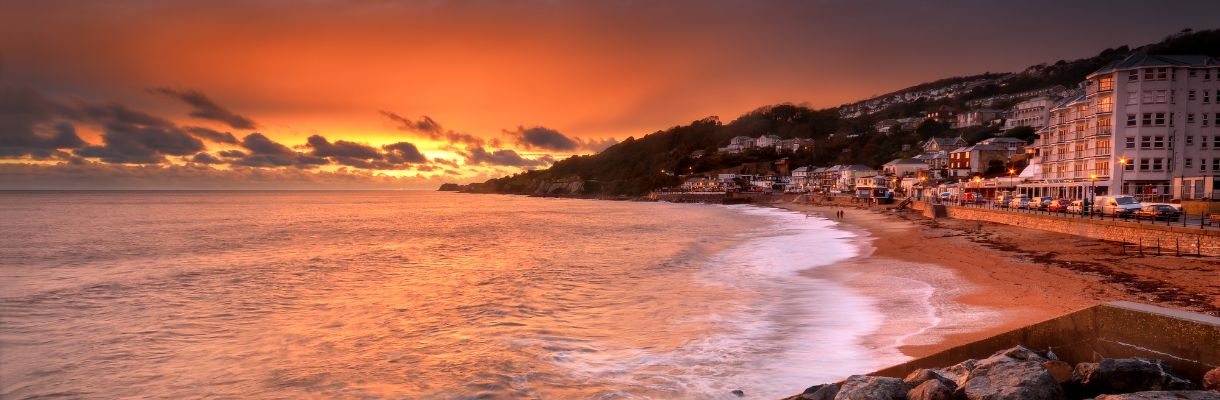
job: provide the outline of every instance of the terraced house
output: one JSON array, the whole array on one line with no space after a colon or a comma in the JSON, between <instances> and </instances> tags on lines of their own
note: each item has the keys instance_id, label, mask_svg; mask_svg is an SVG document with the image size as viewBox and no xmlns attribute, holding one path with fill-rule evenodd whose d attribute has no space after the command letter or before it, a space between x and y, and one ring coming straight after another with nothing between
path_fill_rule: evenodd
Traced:
<instances>
[{"instance_id":1,"label":"terraced house","mask_svg":"<svg viewBox=\"0 0 1220 400\"><path fill-rule=\"evenodd\" d=\"M1210 57L1195 55L1152 55L1137 53L1090 74L1082 84L1083 94L1066 98L1051 109L1048 125L1039 131L1030 170L1025 175L1030 177L1029 182L1020 186L1025 193L1083 199L1092 189L1097 194L1132 194L1146 200L1215 197L1215 177L1220 169L1220 108L1215 97L1220 89L1220 61ZM1188 190L1182 191L1183 182L1187 182Z\"/></svg>"}]
</instances>

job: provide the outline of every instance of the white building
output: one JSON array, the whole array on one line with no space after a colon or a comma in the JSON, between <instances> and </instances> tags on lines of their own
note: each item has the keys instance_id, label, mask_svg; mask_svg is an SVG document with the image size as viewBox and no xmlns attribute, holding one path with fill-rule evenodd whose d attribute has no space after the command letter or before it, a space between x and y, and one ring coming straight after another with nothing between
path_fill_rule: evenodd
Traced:
<instances>
[{"instance_id":1,"label":"white building","mask_svg":"<svg viewBox=\"0 0 1220 400\"><path fill-rule=\"evenodd\" d=\"M1220 167L1220 110L1216 103L1216 95L1220 88L1220 61L1210 57L1194 55L1158 56L1137 53L1090 74L1084 84L1084 95L1066 99L1052 109L1046 127L1034 145L1037 150L1031 162L1035 170L1030 183L1021 186L1022 190L1031 194L1083 198L1094 187L1097 194L1132 194L1148 199L1167 200L1181 190L1170 190L1175 178L1216 176Z\"/></svg>"},{"instance_id":2,"label":"white building","mask_svg":"<svg viewBox=\"0 0 1220 400\"><path fill-rule=\"evenodd\" d=\"M1026 126L1031 127L1037 130L1046 126L1050 111L1060 100L1059 97L1043 96L1029 99L1016 104L1010 109L1011 117L1005 121L1005 129L1011 129L1020 126Z\"/></svg>"}]
</instances>

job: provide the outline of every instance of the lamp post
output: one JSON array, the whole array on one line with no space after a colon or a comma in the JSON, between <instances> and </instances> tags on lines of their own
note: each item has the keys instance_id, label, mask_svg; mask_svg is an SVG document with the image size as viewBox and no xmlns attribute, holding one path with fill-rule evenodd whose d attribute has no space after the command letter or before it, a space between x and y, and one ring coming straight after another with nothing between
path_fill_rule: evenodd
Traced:
<instances>
[{"instance_id":1,"label":"lamp post","mask_svg":"<svg viewBox=\"0 0 1220 400\"><path fill-rule=\"evenodd\" d=\"M1123 183L1123 176L1125 169L1126 164L1129 160L1124 157L1120 159L1120 167L1118 183L1118 194L1120 195L1125 194L1125 189Z\"/></svg>"},{"instance_id":2,"label":"lamp post","mask_svg":"<svg viewBox=\"0 0 1220 400\"><path fill-rule=\"evenodd\" d=\"M1094 209L1095 205L1094 206L1095 198L1095 183L1097 179L1097 175L1095 173L1090 175L1090 179L1091 185L1089 196L1089 203L1090 215Z\"/></svg>"}]
</instances>

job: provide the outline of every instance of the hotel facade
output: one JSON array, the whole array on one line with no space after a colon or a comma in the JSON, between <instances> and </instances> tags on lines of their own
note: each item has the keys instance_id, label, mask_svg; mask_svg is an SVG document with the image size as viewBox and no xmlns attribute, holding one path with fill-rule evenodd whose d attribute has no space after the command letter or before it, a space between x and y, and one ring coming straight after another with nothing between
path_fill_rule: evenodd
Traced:
<instances>
[{"instance_id":1,"label":"hotel facade","mask_svg":"<svg viewBox=\"0 0 1220 400\"><path fill-rule=\"evenodd\" d=\"M1046 126L1038 131L1039 137L1031 148L1032 156L1030 166L1022 175L1028 182L1019 186L1019 191L1034 196L1048 196L1081 199L1090 194L1131 194L1148 201L1167 201L1171 199L1215 198L1220 192L1214 177L1220 174L1220 106L1217 97L1220 92L1220 61L1206 56L1159 56L1135 54L1090 74L1082 84L1083 94L1065 98L1052 108Z\"/></svg>"}]
</instances>

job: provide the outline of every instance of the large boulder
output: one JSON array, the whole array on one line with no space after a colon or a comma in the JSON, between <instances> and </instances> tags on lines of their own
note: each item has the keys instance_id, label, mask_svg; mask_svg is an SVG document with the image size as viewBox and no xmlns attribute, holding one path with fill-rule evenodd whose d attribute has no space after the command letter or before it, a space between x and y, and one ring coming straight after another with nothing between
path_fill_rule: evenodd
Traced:
<instances>
[{"instance_id":1,"label":"large boulder","mask_svg":"<svg viewBox=\"0 0 1220 400\"><path fill-rule=\"evenodd\" d=\"M1095 400L1220 400L1220 392L1212 391L1146 391L1126 394L1102 395L1095 398Z\"/></svg>"},{"instance_id":2,"label":"large boulder","mask_svg":"<svg viewBox=\"0 0 1220 400\"><path fill-rule=\"evenodd\" d=\"M907 400L954 400L954 388L952 382L947 383L938 379L928 379L912 389L907 393Z\"/></svg>"},{"instance_id":3,"label":"large boulder","mask_svg":"<svg viewBox=\"0 0 1220 400\"><path fill-rule=\"evenodd\" d=\"M1130 359L1104 359L1098 363L1080 363L1074 370L1072 383L1080 388L1082 394L1118 394L1149 391L1174 390L1185 390L1194 389L1194 385L1187 380L1173 374L1171 366L1163 361L1137 358Z\"/></svg>"},{"instance_id":4,"label":"large boulder","mask_svg":"<svg viewBox=\"0 0 1220 400\"><path fill-rule=\"evenodd\" d=\"M1042 365L1042 361L1033 360L1025 361L1014 361L993 362L988 365L982 365L973 370L963 389L966 398L972 400L1060 400L1063 396L1063 391L1060 385Z\"/></svg>"},{"instance_id":5,"label":"large boulder","mask_svg":"<svg viewBox=\"0 0 1220 400\"><path fill-rule=\"evenodd\" d=\"M1023 346L1017 346L1012 348L1006 349L995 353L989 357L978 361L976 367L990 366L998 363L1011 362L1031 361L1044 362L1048 360L1032 350Z\"/></svg>"},{"instance_id":6,"label":"large boulder","mask_svg":"<svg viewBox=\"0 0 1220 400\"><path fill-rule=\"evenodd\" d=\"M907 375L903 380L909 387L916 387L929 380L938 380L946 384L951 387L956 387L956 383L954 379L947 377L944 373L939 370L929 369L919 369Z\"/></svg>"},{"instance_id":7,"label":"large boulder","mask_svg":"<svg viewBox=\"0 0 1220 400\"><path fill-rule=\"evenodd\" d=\"M902 380L897 378L854 375L845 380L833 400L904 400L909 388Z\"/></svg>"},{"instance_id":8,"label":"large boulder","mask_svg":"<svg viewBox=\"0 0 1220 400\"><path fill-rule=\"evenodd\" d=\"M938 370L941 376L953 381L959 387L963 386L970 374L977 366L978 360L969 359L953 366Z\"/></svg>"},{"instance_id":9,"label":"large boulder","mask_svg":"<svg viewBox=\"0 0 1220 400\"><path fill-rule=\"evenodd\" d=\"M1050 360L1042 363L1043 367L1049 372L1056 381L1062 384L1071 380L1073 376L1074 367L1073 366L1063 361L1055 360Z\"/></svg>"}]
</instances>

